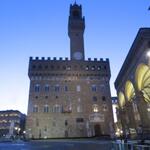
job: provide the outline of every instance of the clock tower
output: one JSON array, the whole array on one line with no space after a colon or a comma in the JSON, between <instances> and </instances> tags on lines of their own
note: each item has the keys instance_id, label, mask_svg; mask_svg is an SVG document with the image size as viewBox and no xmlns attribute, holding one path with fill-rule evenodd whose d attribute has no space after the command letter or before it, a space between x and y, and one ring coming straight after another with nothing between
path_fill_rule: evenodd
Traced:
<instances>
[{"instance_id":1,"label":"clock tower","mask_svg":"<svg viewBox=\"0 0 150 150\"><path fill-rule=\"evenodd\" d=\"M70 40L70 54L71 60L84 60L84 37L83 37L85 26L85 20L83 16L82 15L82 7L81 5L77 5L75 2L73 5L70 5L70 11L68 27L68 33Z\"/></svg>"},{"instance_id":2,"label":"clock tower","mask_svg":"<svg viewBox=\"0 0 150 150\"><path fill-rule=\"evenodd\" d=\"M100 59L94 58L93 61L90 57L85 61L84 46L84 39L85 21L82 15L82 6L75 3L70 6L70 11L68 25L68 33L70 40L70 60L66 57L64 60L61 56L59 59L55 57L53 59L50 57L46 58L44 57L40 58L38 57L34 58L30 57L28 73L30 81L29 98L28 107L28 111L26 125L26 137L30 138L34 137L35 139L54 138L70 138L102 136L107 136L112 134L112 126L113 122L111 98L109 81L111 76L110 71L109 59L103 60L101 57Z\"/></svg>"}]
</instances>

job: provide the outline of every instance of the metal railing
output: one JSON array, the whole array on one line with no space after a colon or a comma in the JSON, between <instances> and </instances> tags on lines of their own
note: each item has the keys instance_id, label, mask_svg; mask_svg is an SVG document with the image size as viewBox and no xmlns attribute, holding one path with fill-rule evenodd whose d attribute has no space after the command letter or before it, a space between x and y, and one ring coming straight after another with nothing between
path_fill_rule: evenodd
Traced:
<instances>
[{"instance_id":1,"label":"metal railing","mask_svg":"<svg viewBox=\"0 0 150 150\"><path fill-rule=\"evenodd\" d=\"M150 150L150 145L146 145L145 143L145 145L141 145L135 142L123 143L125 142L122 141L118 142L112 142L111 150Z\"/></svg>"}]
</instances>

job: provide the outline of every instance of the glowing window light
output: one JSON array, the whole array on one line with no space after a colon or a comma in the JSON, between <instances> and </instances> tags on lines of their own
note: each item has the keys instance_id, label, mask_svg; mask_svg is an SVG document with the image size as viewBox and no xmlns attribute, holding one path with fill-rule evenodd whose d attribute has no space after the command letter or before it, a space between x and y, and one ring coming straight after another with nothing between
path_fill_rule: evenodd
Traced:
<instances>
[{"instance_id":1,"label":"glowing window light","mask_svg":"<svg viewBox=\"0 0 150 150\"><path fill-rule=\"evenodd\" d=\"M100 110L98 110L98 105L93 105L93 112L96 113Z\"/></svg>"}]
</instances>

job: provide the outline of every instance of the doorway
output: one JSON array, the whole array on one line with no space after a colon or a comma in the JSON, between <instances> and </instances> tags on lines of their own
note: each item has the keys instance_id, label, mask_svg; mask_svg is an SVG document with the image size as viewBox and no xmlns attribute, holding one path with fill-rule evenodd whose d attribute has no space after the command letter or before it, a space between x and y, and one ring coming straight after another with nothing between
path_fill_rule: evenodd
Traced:
<instances>
[{"instance_id":1,"label":"doorway","mask_svg":"<svg viewBox=\"0 0 150 150\"><path fill-rule=\"evenodd\" d=\"M94 125L95 136L98 137L102 135L101 128L102 127L98 124Z\"/></svg>"}]
</instances>

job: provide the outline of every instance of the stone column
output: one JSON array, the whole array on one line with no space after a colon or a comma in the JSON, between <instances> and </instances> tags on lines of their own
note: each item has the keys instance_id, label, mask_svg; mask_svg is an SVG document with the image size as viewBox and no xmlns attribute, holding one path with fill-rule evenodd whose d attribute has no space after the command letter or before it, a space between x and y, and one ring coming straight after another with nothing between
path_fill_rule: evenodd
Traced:
<instances>
[{"instance_id":1,"label":"stone column","mask_svg":"<svg viewBox=\"0 0 150 150\"><path fill-rule=\"evenodd\" d=\"M128 102L126 105L126 112L129 119L129 123L127 123L127 127L130 128L135 128L136 126L134 113L133 109L132 102Z\"/></svg>"},{"instance_id":2,"label":"stone column","mask_svg":"<svg viewBox=\"0 0 150 150\"><path fill-rule=\"evenodd\" d=\"M147 106L148 108L147 103L144 99L143 93L142 92L138 92L136 97L138 110L140 115L140 121L143 128L143 129L146 128L150 128L150 120L148 116Z\"/></svg>"},{"instance_id":3,"label":"stone column","mask_svg":"<svg viewBox=\"0 0 150 150\"><path fill-rule=\"evenodd\" d=\"M124 132L127 125L127 118L125 117L127 117L125 109L120 109L120 117L122 128L122 129Z\"/></svg>"}]
</instances>

